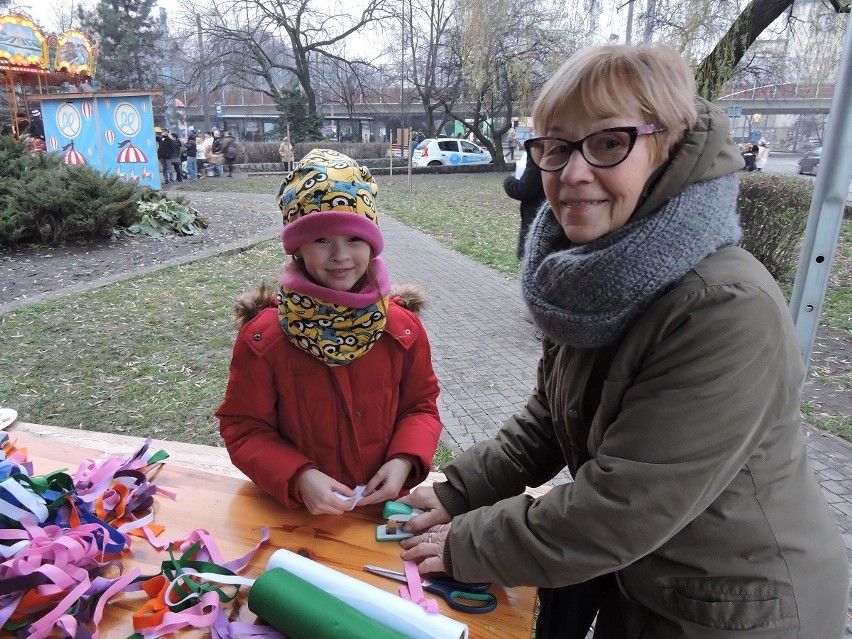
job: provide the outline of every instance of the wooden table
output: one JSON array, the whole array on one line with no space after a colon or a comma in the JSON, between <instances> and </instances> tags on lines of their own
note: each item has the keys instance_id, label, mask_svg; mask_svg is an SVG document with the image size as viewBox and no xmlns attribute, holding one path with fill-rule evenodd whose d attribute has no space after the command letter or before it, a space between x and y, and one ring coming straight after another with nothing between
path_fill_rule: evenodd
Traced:
<instances>
[{"instance_id":1,"label":"wooden table","mask_svg":"<svg viewBox=\"0 0 852 639\"><path fill-rule=\"evenodd\" d=\"M247 480L238 478L242 474L231 466L224 449L156 441L152 450L164 449L174 455L155 478L155 484L176 493L176 501L158 495L155 505L155 521L166 526L163 538L172 539L202 527L211 533L226 561L242 556L257 544L264 525L270 529L270 539L255 555L244 575L254 578L261 573L274 549L283 548L302 553L328 566L395 594L399 584L362 571L365 563L401 570L400 547L394 542L375 542L375 527L382 522L380 505L359 508L342 516L310 515L305 509L287 510ZM137 449L143 441L137 438L19 423L9 428L11 437L27 449L37 475L64 468L73 472L84 458L100 459L113 454L124 455ZM531 634L535 596L533 588L505 588L494 586L491 590L498 599L498 606L492 613L477 615L457 613L440 601L441 612L468 625L471 638L507 637L528 639ZM111 600L99 635L108 639L129 636L133 632L130 616L144 601L139 595L121 595ZM165 554L154 549L142 539L134 538L131 549L122 556L127 566L139 566L145 575L156 573ZM255 617L245 608L243 595L234 603L240 620L253 621ZM193 636L188 631L180 636Z\"/></svg>"}]
</instances>

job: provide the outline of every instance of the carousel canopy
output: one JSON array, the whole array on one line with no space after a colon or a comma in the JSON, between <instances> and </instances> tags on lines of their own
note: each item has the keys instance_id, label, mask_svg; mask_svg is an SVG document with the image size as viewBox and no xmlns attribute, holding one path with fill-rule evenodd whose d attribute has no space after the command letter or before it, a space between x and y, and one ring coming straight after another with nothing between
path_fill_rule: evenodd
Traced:
<instances>
[{"instance_id":1,"label":"carousel canopy","mask_svg":"<svg viewBox=\"0 0 852 639\"><path fill-rule=\"evenodd\" d=\"M76 84L89 79L95 74L96 49L80 30L67 30L60 35L43 33L36 23L24 16L16 14L0 15L0 72L15 75L21 83L29 84L28 79L34 79L40 84L59 84L69 81Z\"/></svg>"}]
</instances>

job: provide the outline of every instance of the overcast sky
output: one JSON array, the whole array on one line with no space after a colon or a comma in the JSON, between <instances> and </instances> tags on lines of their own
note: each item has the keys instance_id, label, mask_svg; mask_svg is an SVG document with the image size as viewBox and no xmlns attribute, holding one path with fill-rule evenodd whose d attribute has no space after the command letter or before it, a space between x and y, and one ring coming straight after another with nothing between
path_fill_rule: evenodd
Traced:
<instances>
[{"instance_id":1,"label":"overcast sky","mask_svg":"<svg viewBox=\"0 0 852 639\"><path fill-rule=\"evenodd\" d=\"M31 16L48 32L58 30L56 18L58 7L66 13L80 4L82 0L18 0L13 5L24 10ZM157 0L157 6L166 9L169 14L175 14L181 5L181 0ZM83 0L82 4L92 7L96 4L96 0ZM155 7L154 13L155 17L159 15L159 10Z\"/></svg>"}]
</instances>

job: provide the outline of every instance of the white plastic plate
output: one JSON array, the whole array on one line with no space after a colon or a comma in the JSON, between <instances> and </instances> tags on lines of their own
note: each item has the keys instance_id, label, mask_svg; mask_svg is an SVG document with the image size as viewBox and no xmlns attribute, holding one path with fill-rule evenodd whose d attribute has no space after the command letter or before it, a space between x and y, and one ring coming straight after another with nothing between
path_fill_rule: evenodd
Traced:
<instances>
[{"instance_id":1,"label":"white plastic plate","mask_svg":"<svg viewBox=\"0 0 852 639\"><path fill-rule=\"evenodd\" d=\"M2 408L0 411L0 430L4 429L10 425L16 420L18 415L16 411L12 409L6 408Z\"/></svg>"}]
</instances>

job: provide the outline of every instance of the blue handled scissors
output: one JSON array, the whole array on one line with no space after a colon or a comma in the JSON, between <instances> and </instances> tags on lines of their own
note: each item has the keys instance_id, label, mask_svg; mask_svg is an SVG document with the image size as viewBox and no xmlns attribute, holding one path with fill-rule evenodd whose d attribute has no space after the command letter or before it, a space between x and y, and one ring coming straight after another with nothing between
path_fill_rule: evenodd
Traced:
<instances>
[{"instance_id":1,"label":"blue handled scissors","mask_svg":"<svg viewBox=\"0 0 852 639\"><path fill-rule=\"evenodd\" d=\"M487 590L491 587L491 583L465 583L456 581L450 578L440 578L432 580L424 580L421 585L424 590L439 596L444 599L451 608L458 611L471 614L481 614L491 612L496 608L497 598ZM376 566L366 565L363 570L407 584L406 576L403 572L381 568Z\"/></svg>"}]
</instances>

